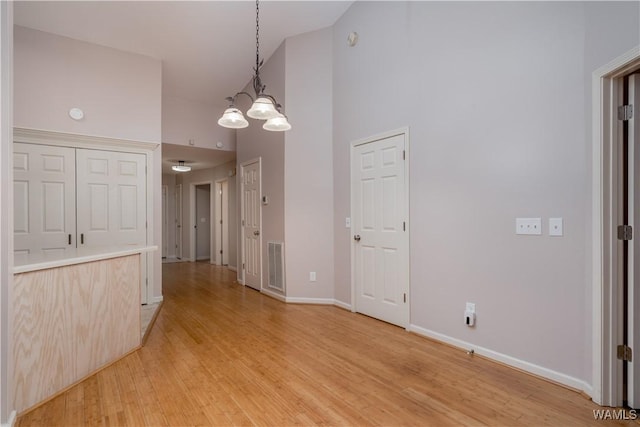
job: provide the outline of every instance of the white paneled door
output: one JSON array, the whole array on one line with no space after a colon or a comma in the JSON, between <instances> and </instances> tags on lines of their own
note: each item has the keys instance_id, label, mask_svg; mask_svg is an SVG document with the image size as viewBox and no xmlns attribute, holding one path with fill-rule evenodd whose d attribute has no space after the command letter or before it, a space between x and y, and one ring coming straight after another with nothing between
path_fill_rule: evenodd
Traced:
<instances>
[{"instance_id":1,"label":"white paneled door","mask_svg":"<svg viewBox=\"0 0 640 427\"><path fill-rule=\"evenodd\" d=\"M79 246L97 247L101 246L146 244L146 155L138 154L82 149L78 149L76 153L78 216L77 232L79 237Z\"/></svg>"},{"instance_id":2,"label":"white paneled door","mask_svg":"<svg viewBox=\"0 0 640 427\"><path fill-rule=\"evenodd\" d=\"M260 183L261 177L260 162L258 161L242 166L241 178L242 188L242 204L241 211L243 246L243 274L245 286L246 285L258 290L261 290L261 240L260 236L261 230L261 187Z\"/></svg>"},{"instance_id":3,"label":"white paneled door","mask_svg":"<svg viewBox=\"0 0 640 427\"><path fill-rule=\"evenodd\" d=\"M352 146L352 180L351 185L352 193L353 273L356 311L407 328L409 321L408 289L409 291L407 212L405 142L406 134L399 134Z\"/></svg>"},{"instance_id":4,"label":"white paneled door","mask_svg":"<svg viewBox=\"0 0 640 427\"><path fill-rule=\"evenodd\" d=\"M75 149L42 145L14 143L14 246L16 254L61 252L76 246L75 237L76 217L75 194Z\"/></svg>"}]
</instances>

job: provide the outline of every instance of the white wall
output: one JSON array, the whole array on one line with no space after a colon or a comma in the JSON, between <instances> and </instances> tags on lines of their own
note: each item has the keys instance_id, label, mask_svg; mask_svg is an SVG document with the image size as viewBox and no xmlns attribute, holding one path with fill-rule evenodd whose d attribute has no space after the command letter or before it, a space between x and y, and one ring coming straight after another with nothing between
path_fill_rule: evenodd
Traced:
<instances>
[{"instance_id":1,"label":"white wall","mask_svg":"<svg viewBox=\"0 0 640 427\"><path fill-rule=\"evenodd\" d=\"M182 210L183 222L183 260L188 260L192 258L191 249L191 234L190 232L193 228L193 216L191 212L190 189L191 184L196 183L210 182L215 185L215 180L228 179L228 190L229 246L229 266L235 269L238 265L238 248L237 244L238 234L239 214L236 213L236 176L229 176L229 172L236 168L236 162L233 160L226 163L210 169L195 170L187 173L178 173L174 175L165 174L163 183L172 182L169 178L173 176L174 184L182 184L183 198ZM216 228L211 229L211 239L216 242ZM214 210L218 208L218 199L214 198L213 206ZM173 192L175 195L175 186Z\"/></svg>"},{"instance_id":2,"label":"white wall","mask_svg":"<svg viewBox=\"0 0 640 427\"><path fill-rule=\"evenodd\" d=\"M238 174L237 187L241 192L240 179L240 165L244 162L258 158L262 158L262 195L268 196L270 204L262 207L262 225L263 287L267 286L268 281L267 256L267 241L285 241L284 218L284 143L285 135L281 132L272 132L262 129L263 121L246 118L249 122L248 128L236 130ZM275 97L279 102L283 104L286 112L288 106L284 105L285 81L285 68L286 52L284 42L267 61L261 70L261 76L263 84L267 84L267 93ZM238 97L238 106L245 114L251 104L247 97ZM240 196L237 203L237 216L240 217ZM252 89L248 85L244 90L253 93ZM241 251L240 244L237 251Z\"/></svg>"},{"instance_id":3,"label":"white wall","mask_svg":"<svg viewBox=\"0 0 640 427\"><path fill-rule=\"evenodd\" d=\"M285 133L284 159L285 213L286 297L323 298L333 299L334 292L333 247L333 206L332 111L332 29L328 28L286 39L286 113L293 128ZM317 276L317 282L309 282L309 274L312 270Z\"/></svg>"},{"instance_id":4,"label":"white wall","mask_svg":"<svg viewBox=\"0 0 640 427\"><path fill-rule=\"evenodd\" d=\"M188 141L193 140L193 146L205 148L218 149L215 144L220 141L223 145L223 150L232 151L236 150L235 131L217 125L217 121L224 111L219 108L186 99L171 97L162 97L162 142L181 145L190 145Z\"/></svg>"},{"instance_id":5,"label":"white wall","mask_svg":"<svg viewBox=\"0 0 640 427\"><path fill-rule=\"evenodd\" d=\"M22 27L15 26L15 98L14 126L98 136L157 142L161 140L161 62L155 59ZM85 114L84 120L76 121L67 116L71 107L81 108Z\"/></svg>"},{"instance_id":6,"label":"white wall","mask_svg":"<svg viewBox=\"0 0 640 427\"><path fill-rule=\"evenodd\" d=\"M13 233L12 180L13 172L12 168L13 102L13 2L1 2L0 7L0 180L1 184L0 189L0 424L8 423L13 408L9 382L10 352L9 344L11 340L11 320L8 316L8 306L12 291L13 279Z\"/></svg>"},{"instance_id":7,"label":"white wall","mask_svg":"<svg viewBox=\"0 0 640 427\"><path fill-rule=\"evenodd\" d=\"M349 213L349 142L399 127L410 126L411 323L418 327L498 352L558 372L577 382L591 383L590 240L590 140L586 132L591 122L584 106L590 99L586 82L594 69L638 43L638 4L558 3L537 2L459 3L429 2L356 2L334 26L333 99L334 222L336 299L350 303L350 239L343 220ZM545 236L515 236L514 219L521 216L543 217ZM546 221L555 216L564 217L565 235L559 239L547 236ZM471 329L463 325L462 316L466 301L477 303L477 326ZM345 45L349 31L358 31L361 40L355 48Z\"/></svg>"},{"instance_id":8,"label":"white wall","mask_svg":"<svg viewBox=\"0 0 640 427\"><path fill-rule=\"evenodd\" d=\"M141 141L161 142L161 94L162 66L159 60L30 29L16 26L14 30L15 59L14 64L14 125L20 127ZM153 243L161 248L162 230L161 159L161 146L154 151L151 168L154 182L153 193ZM161 250L153 252L153 281L152 298L158 298L162 296L161 277ZM81 108L85 114L84 120L74 121L67 115L71 107Z\"/></svg>"}]
</instances>

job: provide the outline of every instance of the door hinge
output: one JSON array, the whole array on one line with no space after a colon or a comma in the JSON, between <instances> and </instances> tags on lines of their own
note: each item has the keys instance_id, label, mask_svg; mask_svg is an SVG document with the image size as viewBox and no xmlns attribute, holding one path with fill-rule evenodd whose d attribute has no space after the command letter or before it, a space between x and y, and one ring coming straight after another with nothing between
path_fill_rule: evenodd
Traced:
<instances>
[{"instance_id":1,"label":"door hinge","mask_svg":"<svg viewBox=\"0 0 640 427\"><path fill-rule=\"evenodd\" d=\"M407 299L406 297L406 293L403 294L404 303L406 303Z\"/></svg>"},{"instance_id":2,"label":"door hinge","mask_svg":"<svg viewBox=\"0 0 640 427\"><path fill-rule=\"evenodd\" d=\"M406 231L406 222L403 221L403 231Z\"/></svg>"},{"instance_id":3,"label":"door hinge","mask_svg":"<svg viewBox=\"0 0 640 427\"><path fill-rule=\"evenodd\" d=\"M242 264L242 268L244 271L245 267L245 263Z\"/></svg>"},{"instance_id":4,"label":"door hinge","mask_svg":"<svg viewBox=\"0 0 640 427\"><path fill-rule=\"evenodd\" d=\"M243 218L242 222L242 226L245 226L245 221Z\"/></svg>"},{"instance_id":5,"label":"door hinge","mask_svg":"<svg viewBox=\"0 0 640 427\"><path fill-rule=\"evenodd\" d=\"M624 361L628 361L631 362L632 360L632 349L629 347L625 345L618 345L617 348L617 358Z\"/></svg>"},{"instance_id":6,"label":"door hinge","mask_svg":"<svg viewBox=\"0 0 640 427\"><path fill-rule=\"evenodd\" d=\"M618 239L621 240L632 240L633 236L633 231L632 226L628 225L620 225L617 230L618 232Z\"/></svg>"},{"instance_id":7,"label":"door hinge","mask_svg":"<svg viewBox=\"0 0 640 427\"><path fill-rule=\"evenodd\" d=\"M220 254L223 254L223 252L224 251L220 250Z\"/></svg>"},{"instance_id":8,"label":"door hinge","mask_svg":"<svg viewBox=\"0 0 640 427\"><path fill-rule=\"evenodd\" d=\"M220 220L220 224L223 224L223 222L224 221Z\"/></svg>"},{"instance_id":9,"label":"door hinge","mask_svg":"<svg viewBox=\"0 0 640 427\"><path fill-rule=\"evenodd\" d=\"M406 160L406 150L403 150L403 160Z\"/></svg>"},{"instance_id":10,"label":"door hinge","mask_svg":"<svg viewBox=\"0 0 640 427\"><path fill-rule=\"evenodd\" d=\"M625 121L631 120L633 117L633 105L623 105L618 107L618 120Z\"/></svg>"}]
</instances>

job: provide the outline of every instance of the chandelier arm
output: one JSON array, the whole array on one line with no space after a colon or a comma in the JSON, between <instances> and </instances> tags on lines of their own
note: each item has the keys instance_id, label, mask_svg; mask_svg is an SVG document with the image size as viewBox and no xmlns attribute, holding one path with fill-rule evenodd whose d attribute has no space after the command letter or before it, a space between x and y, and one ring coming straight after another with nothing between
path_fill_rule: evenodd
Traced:
<instances>
[{"instance_id":1,"label":"chandelier arm","mask_svg":"<svg viewBox=\"0 0 640 427\"><path fill-rule=\"evenodd\" d=\"M233 106L235 106L235 102L238 96L240 95L244 95L248 96L251 100L252 104L254 102L254 98L248 93L243 91L239 92L238 92L231 98L226 98L227 100L231 100Z\"/></svg>"}]
</instances>

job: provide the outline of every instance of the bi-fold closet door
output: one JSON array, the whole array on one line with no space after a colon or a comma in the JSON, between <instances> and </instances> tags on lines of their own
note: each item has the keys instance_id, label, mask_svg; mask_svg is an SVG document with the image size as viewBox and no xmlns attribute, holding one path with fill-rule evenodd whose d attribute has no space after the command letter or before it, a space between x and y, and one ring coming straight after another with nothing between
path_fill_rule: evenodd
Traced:
<instances>
[{"instance_id":1,"label":"bi-fold closet door","mask_svg":"<svg viewBox=\"0 0 640 427\"><path fill-rule=\"evenodd\" d=\"M75 168L75 149L71 148L19 143L14 143L14 246L16 255L31 254L41 252L47 253L64 252L70 248L76 248L76 223Z\"/></svg>"},{"instance_id":2,"label":"bi-fold closet door","mask_svg":"<svg viewBox=\"0 0 640 427\"><path fill-rule=\"evenodd\" d=\"M70 248L83 247L103 247L142 244L146 244L146 156L141 154L18 143L14 143L14 244L16 254L63 252Z\"/></svg>"}]
</instances>

